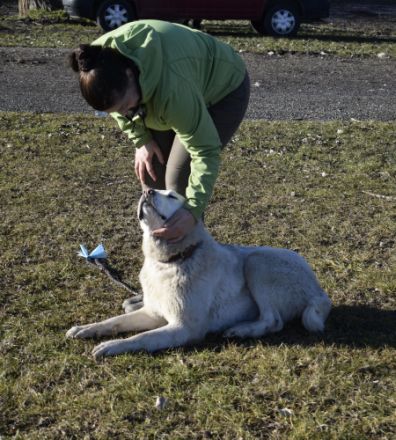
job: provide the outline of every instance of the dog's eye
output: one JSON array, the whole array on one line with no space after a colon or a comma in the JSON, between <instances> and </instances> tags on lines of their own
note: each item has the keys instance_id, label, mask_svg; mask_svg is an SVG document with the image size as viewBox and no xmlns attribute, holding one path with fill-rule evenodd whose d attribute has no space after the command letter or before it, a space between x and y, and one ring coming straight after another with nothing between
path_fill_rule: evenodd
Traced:
<instances>
[{"instance_id":1,"label":"dog's eye","mask_svg":"<svg viewBox=\"0 0 396 440\"><path fill-rule=\"evenodd\" d=\"M168 197L173 199L177 199L177 197L173 196L175 195L169 194L168 193Z\"/></svg>"}]
</instances>

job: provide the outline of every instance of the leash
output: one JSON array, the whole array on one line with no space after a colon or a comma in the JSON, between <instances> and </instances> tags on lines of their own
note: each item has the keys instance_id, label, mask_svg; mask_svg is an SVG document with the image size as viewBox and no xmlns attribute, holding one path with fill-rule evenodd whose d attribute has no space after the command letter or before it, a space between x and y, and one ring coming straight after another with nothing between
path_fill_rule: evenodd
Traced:
<instances>
[{"instance_id":1,"label":"leash","mask_svg":"<svg viewBox=\"0 0 396 440\"><path fill-rule=\"evenodd\" d=\"M81 247L82 251L78 254L84 257L87 263L92 266L99 269L103 273L112 281L120 287L125 288L131 295L141 297L141 294L135 290L128 284L123 281L118 271L110 266L106 261L107 255L102 245L99 245L90 255L83 245ZM167 261L160 261L163 263L171 263L179 261L184 261L192 257L195 252L202 244L202 242L198 242L179 253L172 256ZM96 252L96 256L101 256L97 258L94 257Z\"/></svg>"},{"instance_id":2,"label":"leash","mask_svg":"<svg viewBox=\"0 0 396 440\"><path fill-rule=\"evenodd\" d=\"M87 258L86 260L88 264L99 269L102 273L106 274L111 280L119 286L125 289L134 296L138 296L141 295L128 284L123 281L122 280L118 272L114 268L110 267L108 263L104 259L92 258Z\"/></svg>"}]
</instances>

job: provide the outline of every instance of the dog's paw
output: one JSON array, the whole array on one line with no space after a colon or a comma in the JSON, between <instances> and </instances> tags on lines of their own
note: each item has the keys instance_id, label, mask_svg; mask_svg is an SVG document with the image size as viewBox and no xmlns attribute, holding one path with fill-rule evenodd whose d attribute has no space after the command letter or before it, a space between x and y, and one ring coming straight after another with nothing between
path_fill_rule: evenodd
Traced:
<instances>
[{"instance_id":1,"label":"dog's paw","mask_svg":"<svg viewBox=\"0 0 396 440\"><path fill-rule=\"evenodd\" d=\"M255 329L255 324L251 323L244 323L237 325L228 329L223 333L223 337L228 338L240 338L255 337L254 331Z\"/></svg>"},{"instance_id":2,"label":"dog's paw","mask_svg":"<svg viewBox=\"0 0 396 440\"><path fill-rule=\"evenodd\" d=\"M93 349L92 354L97 362L101 358L109 356L113 356L124 353L124 352L128 351L125 345L125 341L121 339L122 340L112 340L104 342L98 345Z\"/></svg>"},{"instance_id":3,"label":"dog's paw","mask_svg":"<svg viewBox=\"0 0 396 440\"><path fill-rule=\"evenodd\" d=\"M80 326L73 326L73 327L69 329L66 333L66 338L75 338L79 331L80 331L82 327Z\"/></svg>"},{"instance_id":4,"label":"dog's paw","mask_svg":"<svg viewBox=\"0 0 396 440\"><path fill-rule=\"evenodd\" d=\"M238 330L239 329L234 328L230 328L224 332L222 336L225 338L239 338L243 337Z\"/></svg>"},{"instance_id":5,"label":"dog's paw","mask_svg":"<svg viewBox=\"0 0 396 440\"><path fill-rule=\"evenodd\" d=\"M123 308L125 313L129 313L133 311L137 310L143 307L143 295L136 295L132 297L125 300L122 305Z\"/></svg>"},{"instance_id":6,"label":"dog's paw","mask_svg":"<svg viewBox=\"0 0 396 440\"><path fill-rule=\"evenodd\" d=\"M224 337L229 338L258 338L266 335L271 332L278 331L283 327L283 323L278 320L259 320L251 322L244 322L237 325L226 330L223 334Z\"/></svg>"},{"instance_id":7,"label":"dog's paw","mask_svg":"<svg viewBox=\"0 0 396 440\"><path fill-rule=\"evenodd\" d=\"M99 328L97 324L87 324L89 325L79 326L75 326L68 330L66 334L66 338L94 338L100 336Z\"/></svg>"}]
</instances>

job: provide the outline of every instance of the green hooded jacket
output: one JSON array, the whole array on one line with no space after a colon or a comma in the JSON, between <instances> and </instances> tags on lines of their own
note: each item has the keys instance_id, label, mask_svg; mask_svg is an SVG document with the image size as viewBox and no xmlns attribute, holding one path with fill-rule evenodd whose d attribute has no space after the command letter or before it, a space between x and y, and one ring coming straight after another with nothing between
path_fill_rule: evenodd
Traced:
<instances>
[{"instance_id":1,"label":"green hooded jacket","mask_svg":"<svg viewBox=\"0 0 396 440\"><path fill-rule=\"evenodd\" d=\"M180 25L154 20L141 20L124 25L104 35L91 44L113 48L134 61L140 72L139 81L142 94L141 103L145 109L145 116L137 115L131 121L118 113L110 114L138 148L151 140L150 129L162 131L174 130L191 156L191 172L186 193L186 206L197 219L201 216L209 201L218 172L220 159L221 143L217 130L207 109L218 102L235 89L242 83L246 70L244 63L237 53L229 46L204 33Z\"/></svg>"}]
</instances>

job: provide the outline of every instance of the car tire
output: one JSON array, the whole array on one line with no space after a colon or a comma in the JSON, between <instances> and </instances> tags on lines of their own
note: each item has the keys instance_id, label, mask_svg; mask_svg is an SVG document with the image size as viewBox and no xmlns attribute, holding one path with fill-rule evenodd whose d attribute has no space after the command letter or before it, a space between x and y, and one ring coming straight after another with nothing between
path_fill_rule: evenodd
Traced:
<instances>
[{"instance_id":1,"label":"car tire","mask_svg":"<svg viewBox=\"0 0 396 440\"><path fill-rule=\"evenodd\" d=\"M289 1L277 1L266 11L264 17L260 20L256 21L252 21L252 26L258 33L275 37L292 37L296 35L300 26L301 20L301 15L298 7L296 3Z\"/></svg>"},{"instance_id":2,"label":"car tire","mask_svg":"<svg viewBox=\"0 0 396 440\"><path fill-rule=\"evenodd\" d=\"M126 23L132 21L136 18L133 8L130 3L126 0L107 0L100 4L97 11L97 23L101 26L104 31L110 31L117 28Z\"/></svg>"}]
</instances>

